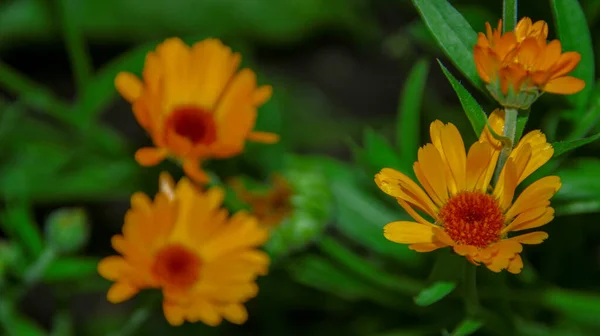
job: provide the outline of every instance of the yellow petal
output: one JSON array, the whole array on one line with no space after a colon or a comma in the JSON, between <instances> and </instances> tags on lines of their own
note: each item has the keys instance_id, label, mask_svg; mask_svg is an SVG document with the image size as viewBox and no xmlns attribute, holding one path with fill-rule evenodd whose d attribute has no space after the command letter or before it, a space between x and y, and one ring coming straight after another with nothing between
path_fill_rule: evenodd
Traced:
<instances>
[{"instance_id":1,"label":"yellow petal","mask_svg":"<svg viewBox=\"0 0 600 336\"><path fill-rule=\"evenodd\" d=\"M392 222L384 226L384 237L391 241L402 244L411 244L434 243L434 227L414 222L402 221L398 221L396 222Z\"/></svg>"},{"instance_id":2,"label":"yellow petal","mask_svg":"<svg viewBox=\"0 0 600 336\"><path fill-rule=\"evenodd\" d=\"M110 256L102 259L98 264L97 269L99 274L106 279L113 281L117 280L124 275L124 271L129 267L123 257L117 256Z\"/></svg>"},{"instance_id":3,"label":"yellow petal","mask_svg":"<svg viewBox=\"0 0 600 336\"><path fill-rule=\"evenodd\" d=\"M210 182L210 177L204 172L200 166L200 162L193 159L185 160L184 159L183 168L184 171L188 177L196 182L203 184Z\"/></svg>"},{"instance_id":4,"label":"yellow petal","mask_svg":"<svg viewBox=\"0 0 600 336\"><path fill-rule=\"evenodd\" d=\"M549 207L540 207L538 208L534 208L522 213L515 218L515 220L502 231L503 234L512 231L519 231L528 229L535 228L542 226L548 223L553 220L554 216L554 209Z\"/></svg>"},{"instance_id":5,"label":"yellow petal","mask_svg":"<svg viewBox=\"0 0 600 336\"><path fill-rule=\"evenodd\" d=\"M518 169L518 174L519 176L518 183L520 183L540 167L550 160L554 153L553 147L547 142L546 137L541 131L537 130L527 133L513 150L510 156L516 160L523 160L527 162L521 172L521 168Z\"/></svg>"},{"instance_id":6,"label":"yellow petal","mask_svg":"<svg viewBox=\"0 0 600 336\"><path fill-rule=\"evenodd\" d=\"M135 159L140 165L145 166L152 166L156 165L162 161L167 157L168 153L165 149L161 149L153 147L143 147L145 148L138 149L135 154Z\"/></svg>"},{"instance_id":7,"label":"yellow petal","mask_svg":"<svg viewBox=\"0 0 600 336\"><path fill-rule=\"evenodd\" d=\"M419 223L427 225L432 225L434 224L430 222L425 219L417 212L405 201L399 198L397 200L398 202L405 211L415 220Z\"/></svg>"},{"instance_id":8,"label":"yellow petal","mask_svg":"<svg viewBox=\"0 0 600 336\"><path fill-rule=\"evenodd\" d=\"M414 182L410 178L398 171L388 168L383 168L375 177L375 182L380 189L387 194L393 197L402 199L423 211L433 218L435 218L438 209L427 194Z\"/></svg>"},{"instance_id":9,"label":"yellow petal","mask_svg":"<svg viewBox=\"0 0 600 336\"><path fill-rule=\"evenodd\" d=\"M510 205L512 201L517 184L517 177L516 166L511 158L509 158L504 165L502 173L499 178L494 190L494 195L498 200L502 209L506 211Z\"/></svg>"},{"instance_id":10,"label":"yellow petal","mask_svg":"<svg viewBox=\"0 0 600 336\"><path fill-rule=\"evenodd\" d=\"M107 296L107 300L112 303L119 303L127 300L131 298L136 295L139 291L139 289L131 284L122 282L117 282L111 286L108 291Z\"/></svg>"},{"instance_id":11,"label":"yellow petal","mask_svg":"<svg viewBox=\"0 0 600 336\"><path fill-rule=\"evenodd\" d=\"M523 267L523 263L522 259L519 254L516 254L514 258L510 260L507 269L510 273L515 274L519 274L521 271Z\"/></svg>"},{"instance_id":12,"label":"yellow petal","mask_svg":"<svg viewBox=\"0 0 600 336\"><path fill-rule=\"evenodd\" d=\"M547 206L551 197L558 191L561 186L560 178L557 176L547 176L536 181L530 185L522 192L508 211L506 212L505 217L506 221L508 221L519 214L529 210L529 209L542 206Z\"/></svg>"},{"instance_id":13,"label":"yellow petal","mask_svg":"<svg viewBox=\"0 0 600 336\"><path fill-rule=\"evenodd\" d=\"M119 72L115 78L115 86L117 90L128 102L132 103L138 99L139 99L142 94L143 90L143 84L138 77L130 73L126 72Z\"/></svg>"},{"instance_id":14,"label":"yellow petal","mask_svg":"<svg viewBox=\"0 0 600 336\"><path fill-rule=\"evenodd\" d=\"M248 313L245 307L241 304L229 304L222 308L222 313L225 319L235 324L241 325L247 321L248 317Z\"/></svg>"},{"instance_id":15,"label":"yellow petal","mask_svg":"<svg viewBox=\"0 0 600 336\"><path fill-rule=\"evenodd\" d=\"M445 163L443 162L439 152L433 144L427 144L418 150L418 164L414 167L419 167L421 175L419 179L422 185L427 184L431 186L433 192L433 196L437 197L441 203L445 203L448 198L448 185L444 174L439 171L442 169L447 169ZM414 173L417 173L416 168Z\"/></svg>"},{"instance_id":16,"label":"yellow petal","mask_svg":"<svg viewBox=\"0 0 600 336\"><path fill-rule=\"evenodd\" d=\"M495 161L492 163L493 153L492 147L488 143L475 142L471 147L468 153L466 161L466 190L485 192L490 182L485 180L487 171L492 165L495 165Z\"/></svg>"},{"instance_id":17,"label":"yellow petal","mask_svg":"<svg viewBox=\"0 0 600 336\"><path fill-rule=\"evenodd\" d=\"M465 189L466 156L464 143L459 131L453 124L449 123L442 130L441 137L441 141L443 149L443 156L446 160L450 173L450 177L448 180L448 189L452 195L457 193L457 192Z\"/></svg>"},{"instance_id":18,"label":"yellow petal","mask_svg":"<svg viewBox=\"0 0 600 336\"><path fill-rule=\"evenodd\" d=\"M513 237L508 239L514 241L518 242L522 244L541 244L544 240L548 238L548 234L545 232L539 231L535 231L537 232L533 232Z\"/></svg>"},{"instance_id":19,"label":"yellow petal","mask_svg":"<svg viewBox=\"0 0 600 336\"><path fill-rule=\"evenodd\" d=\"M178 326L183 324L184 320L184 312L183 308L176 304L170 303L163 301L163 310L165 317L170 325L174 326Z\"/></svg>"}]
</instances>

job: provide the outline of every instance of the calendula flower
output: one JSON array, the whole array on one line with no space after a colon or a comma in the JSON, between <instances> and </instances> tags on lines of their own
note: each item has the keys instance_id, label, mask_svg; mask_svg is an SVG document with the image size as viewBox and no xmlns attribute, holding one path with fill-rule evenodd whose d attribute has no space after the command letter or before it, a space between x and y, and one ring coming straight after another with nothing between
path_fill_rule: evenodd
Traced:
<instances>
[{"instance_id":1,"label":"calendula flower","mask_svg":"<svg viewBox=\"0 0 600 336\"><path fill-rule=\"evenodd\" d=\"M252 210L252 214L257 217L260 224L268 228L272 228L277 226L281 223L283 219L291 213L293 209L290 199L293 194L292 187L284 177L279 174L274 174L272 177L273 184L267 191L252 191L248 190L242 180L238 178L232 179L229 184L239 199L250 206Z\"/></svg>"},{"instance_id":2,"label":"calendula flower","mask_svg":"<svg viewBox=\"0 0 600 336\"><path fill-rule=\"evenodd\" d=\"M376 175L375 182L382 191L396 198L399 203L416 221L398 221L387 224L384 228L384 236L395 243L408 244L410 249L420 252L427 252L450 245L457 254L464 256L475 265L483 264L496 273L506 268L510 273L519 273L524 265L519 254L522 250L522 244L539 244L548 237L547 232L537 231L510 237L511 233L540 227L550 222L554 216L554 210L550 206L550 199L562 185L558 176L544 177L531 184L513 202L516 186L552 157L553 151L544 134L537 130L525 135L511 153L499 176L497 183L492 187L490 183L502 145L486 129L466 154L461 135L454 125L435 121L430 126L431 142L418 150L418 160L413 167L421 187L404 174L393 169L386 168ZM501 133L504 125L503 113L496 109L490 116L489 121L495 131Z\"/></svg>"},{"instance_id":3,"label":"calendula flower","mask_svg":"<svg viewBox=\"0 0 600 336\"><path fill-rule=\"evenodd\" d=\"M544 92L559 94L573 94L582 90L585 86L585 81L568 75L577 65L581 58L580 54L572 51L562 53L562 48L559 40L553 40L547 43L548 27L546 22L541 20L534 23L526 17L520 20L513 31L502 34L502 20L500 20L497 28L492 30L490 24L486 22L486 34L479 33L477 43L474 48L474 58L477 70L481 78L487 85L488 90L501 105L511 108L526 109Z\"/></svg>"},{"instance_id":4,"label":"calendula flower","mask_svg":"<svg viewBox=\"0 0 600 336\"><path fill-rule=\"evenodd\" d=\"M186 320L190 322L200 321L211 326L219 325L223 318L233 323L244 324L248 315L243 303L257 295L258 289L255 280L257 276L268 274L269 256L257 248L268 240L269 232L260 226L255 218L242 210L229 218L226 209L220 208L224 197L224 190L215 187L203 192L185 177L175 186L168 175L161 175L161 190L153 200L141 192L134 194L131 199L131 208L126 215L122 233L112 237L112 247L122 255L105 257L98 265L100 275L115 282L107 293L108 300L114 304L127 300L145 288L159 288L163 294L163 309L165 317L171 325L180 325Z\"/></svg>"},{"instance_id":5,"label":"calendula flower","mask_svg":"<svg viewBox=\"0 0 600 336\"><path fill-rule=\"evenodd\" d=\"M141 148L136 152L135 157L139 164L146 166L156 165L167 157L172 157L182 162L183 169L190 178L203 183L210 179L200 167L202 160L213 158L228 158L242 153L246 140L269 143L278 142L278 136L271 133L253 131L257 114L257 108L268 100L273 92L270 86L257 87L255 72L249 69L238 70L241 59L239 53L234 53L220 41L215 39L207 39L188 47L178 38L170 38L157 46L156 50L147 54L141 80L131 73L120 72L115 79L115 86L122 96L131 103L134 114L138 122L151 136L155 147Z\"/></svg>"}]
</instances>

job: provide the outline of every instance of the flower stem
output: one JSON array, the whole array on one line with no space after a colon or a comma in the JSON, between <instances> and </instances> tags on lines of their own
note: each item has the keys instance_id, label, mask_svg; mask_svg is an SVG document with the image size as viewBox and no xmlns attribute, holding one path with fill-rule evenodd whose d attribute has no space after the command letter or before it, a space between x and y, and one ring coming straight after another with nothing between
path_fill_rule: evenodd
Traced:
<instances>
[{"instance_id":1,"label":"flower stem","mask_svg":"<svg viewBox=\"0 0 600 336\"><path fill-rule=\"evenodd\" d=\"M504 166L513 148L516 133L518 112L516 109L510 108L505 108L505 120L503 132L503 136L509 139L511 143L507 146L504 146L500 153L496 168L494 175L494 182L498 182L497 181Z\"/></svg>"},{"instance_id":2,"label":"flower stem","mask_svg":"<svg viewBox=\"0 0 600 336\"><path fill-rule=\"evenodd\" d=\"M517 22L517 6L518 0L503 0L503 33L514 30Z\"/></svg>"},{"instance_id":3,"label":"flower stem","mask_svg":"<svg viewBox=\"0 0 600 336\"><path fill-rule=\"evenodd\" d=\"M477 266L474 265L467 261L464 268L464 280L463 284L464 288L464 298L466 311L468 316L471 317L476 316L479 310L479 302L476 283L476 274Z\"/></svg>"},{"instance_id":4,"label":"flower stem","mask_svg":"<svg viewBox=\"0 0 600 336\"><path fill-rule=\"evenodd\" d=\"M50 264L56 259L57 255L56 251L53 247L48 247L44 249L38 258L35 262L26 272L24 276L24 283L26 286L30 286L41 278Z\"/></svg>"},{"instance_id":5,"label":"flower stem","mask_svg":"<svg viewBox=\"0 0 600 336\"><path fill-rule=\"evenodd\" d=\"M127 322L123 327L116 331L108 334L107 336L128 336L134 334L137 329L147 321L150 316L155 305L159 297L151 294L155 293L149 293L150 295L147 299L140 304L127 321Z\"/></svg>"}]
</instances>

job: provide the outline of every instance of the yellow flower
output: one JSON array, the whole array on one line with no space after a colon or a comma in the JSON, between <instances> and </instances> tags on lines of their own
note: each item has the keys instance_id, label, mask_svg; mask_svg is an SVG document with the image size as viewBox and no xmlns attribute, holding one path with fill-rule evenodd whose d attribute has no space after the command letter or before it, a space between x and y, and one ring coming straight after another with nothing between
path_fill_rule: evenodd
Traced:
<instances>
[{"instance_id":1,"label":"yellow flower","mask_svg":"<svg viewBox=\"0 0 600 336\"><path fill-rule=\"evenodd\" d=\"M539 244L549 236L541 230L508 238L508 233L540 227L550 222L554 216L554 210L550 206L550 198L557 192L561 185L559 177L555 176L544 177L531 184L513 202L516 186L550 159L554 151L543 133L537 130L525 135L509 156L496 184L492 189L490 183L502 145L486 129L466 154L461 135L454 125L435 121L430 126L431 142L418 150L418 160L414 165L414 172L422 188L401 172L386 167L375 176L375 181L381 190L397 199L398 203L414 218L415 222L403 221L389 223L384 228L384 236L395 243L408 244L411 249L420 252L426 252L451 245L456 253L463 256L476 265L483 264L496 273L506 268L510 273L519 273L524 265L519 254L522 250L522 244ZM489 121L495 131L501 133L504 123L502 111L496 110L490 116Z\"/></svg>"},{"instance_id":2,"label":"yellow flower","mask_svg":"<svg viewBox=\"0 0 600 336\"><path fill-rule=\"evenodd\" d=\"M547 43L548 27L546 22L540 20L534 23L528 17L521 19L513 31L502 34L502 21L500 20L497 28L493 32L490 24L486 22L486 34L479 33L477 43L474 48L474 58L477 70L482 80L486 83L489 91L503 106L516 108L527 109L539 96L543 92L547 92L559 94L572 94L581 91L585 86L585 81L568 75L576 67L582 57L576 52L569 52L561 53L561 44L559 40L553 40Z\"/></svg>"},{"instance_id":3,"label":"yellow flower","mask_svg":"<svg viewBox=\"0 0 600 336\"><path fill-rule=\"evenodd\" d=\"M256 219L242 210L229 218L227 210L220 208L225 192L219 188L213 188L203 193L186 178L181 179L175 187L169 175L163 174L160 181L161 189L153 200L142 193L135 193L131 199L131 208L126 215L122 233L112 237L112 247L122 255L103 258L98 267L99 273L105 278L115 282L106 295L111 303L119 303L136 295L140 290L148 288L160 288L163 294L163 310L166 318L171 325L180 325L186 320L190 322L201 321L210 326L219 325L223 318L233 323L241 324L247 320L247 312L243 303L257 295L258 287L255 282L256 276L268 274L269 256L257 248L268 240L269 231L259 226Z\"/></svg>"},{"instance_id":4,"label":"yellow flower","mask_svg":"<svg viewBox=\"0 0 600 336\"><path fill-rule=\"evenodd\" d=\"M293 210L290 199L293 194L292 188L288 181L282 176L278 174L272 175L273 186L266 192L249 191L244 184L239 178L232 179L229 184L239 199L250 206L252 210L252 214L257 218L260 224L268 228L273 228L279 225L285 217L289 215Z\"/></svg>"},{"instance_id":5,"label":"yellow flower","mask_svg":"<svg viewBox=\"0 0 600 336\"><path fill-rule=\"evenodd\" d=\"M190 178L203 183L208 182L209 178L200 168L201 160L213 158L225 158L237 155L243 151L246 140L269 143L278 142L278 136L271 133L252 131L257 115L257 108L270 98L272 91L270 86L257 87L256 76L251 69L243 69L237 72L242 57L215 39L207 39L188 47L178 38L169 38L156 47L156 51L147 53L142 80L130 73L120 72L115 79L115 86L122 96L131 103L134 114L139 124L150 134L155 147L142 148L137 151L135 157L139 164L146 166L155 165L170 156L182 161L184 171Z\"/></svg>"}]
</instances>

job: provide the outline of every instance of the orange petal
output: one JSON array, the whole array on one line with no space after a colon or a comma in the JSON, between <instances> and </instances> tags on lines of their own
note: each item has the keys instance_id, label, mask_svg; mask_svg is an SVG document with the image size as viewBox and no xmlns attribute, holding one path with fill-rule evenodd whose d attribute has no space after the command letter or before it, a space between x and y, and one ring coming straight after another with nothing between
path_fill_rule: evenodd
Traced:
<instances>
[{"instance_id":1,"label":"orange petal","mask_svg":"<svg viewBox=\"0 0 600 336\"><path fill-rule=\"evenodd\" d=\"M518 254L516 254L513 259L510 260L507 269L507 271L513 274L519 274L521 271L523 267L523 262L521 256Z\"/></svg>"},{"instance_id":2,"label":"orange petal","mask_svg":"<svg viewBox=\"0 0 600 336\"><path fill-rule=\"evenodd\" d=\"M550 80L544 87L543 90L550 93L559 94L573 94L583 90L586 84L583 80L570 76L564 76L566 77L561 77Z\"/></svg>"},{"instance_id":3,"label":"orange petal","mask_svg":"<svg viewBox=\"0 0 600 336\"><path fill-rule=\"evenodd\" d=\"M152 166L156 165L162 161L167 157L168 153L166 149L157 148L153 147L146 147L137 150L135 154L135 159L140 165L145 166Z\"/></svg>"},{"instance_id":4,"label":"orange petal","mask_svg":"<svg viewBox=\"0 0 600 336\"><path fill-rule=\"evenodd\" d=\"M126 100L131 103L135 101L142 95L143 89L143 84L138 77L130 73L126 72L119 72L115 78L114 84L117 90L121 95Z\"/></svg>"},{"instance_id":5,"label":"orange petal","mask_svg":"<svg viewBox=\"0 0 600 336\"><path fill-rule=\"evenodd\" d=\"M545 240L548 238L548 234L545 232L539 231L535 231L537 232L533 232L513 237L508 239L514 241L518 242L522 244L540 244Z\"/></svg>"},{"instance_id":6,"label":"orange petal","mask_svg":"<svg viewBox=\"0 0 600 336\"><path fill-rule=\"evenodd\" d=\"M253 94L253 102L255 106L259 106L263 104L269 100L272 95L272 87L269 85L265 85L256 89L256 90Z\"/></svg>"},{"instance_id":7,"label":"orange petal","mask_svg":"<svg viewBox=\"0 0 600 336\"><path fill-rule=\"evenodd\" d=\"M191 179L199 183L204 184L210 182L210 178L200 167L200 161L189 159L191 160L184 160L183 165L183 169L186 175Z\"/></svg>"},{"instance_id":8,"label":"orange petal","mask_svg":"<svg viewBox=\"0 0 600 336\"><path fill-rule=\"evenodd\" d=\"M107 300L112 303L119 303L127 300L133 297L139 292L138 288L130 284L122 282L117 282L112 285L109 289L107 293Z\"/></svg>"},{"instance_id":9,"label":"orange petal","mask_svg":"<svg viewBox=\"0 0 600 336\"><path fill-rule=\"evenodd\" d=\"M438 210L437 206L432 201L430 197L414 182L408 177L402 173L393 169L385 168L375 175L375 181L378 187L384 192L392 197L399 198L415 206L426 213L433 218L436 218L436 214Z\"/></svg>"},{"instance_id":10,"label":"orange petal","mask_svg":"<svg viewBox=\"0 0 600 336\"><path fill-rule=\"evenodd\" d=\"M267 132L253 131L248 134L247 139L247 140L257 142L265 143L270 144L277 143L280 139L279 135L278 135L274 133Z\"/></svg>"},{"instance_id":11,"label":"orange petal","mask_svg":"<svg viewBox=\"0 0 600 336\"><path fill-rule=\"evenodd\" d=\"M581 59L581 55L577 52L566 52L561 54L559 58L554 66L551 70L552 74L552 79L559 78L557 77L562 77L567 74L571 72L577 65Z\"/></svg>"}]
</instances>

